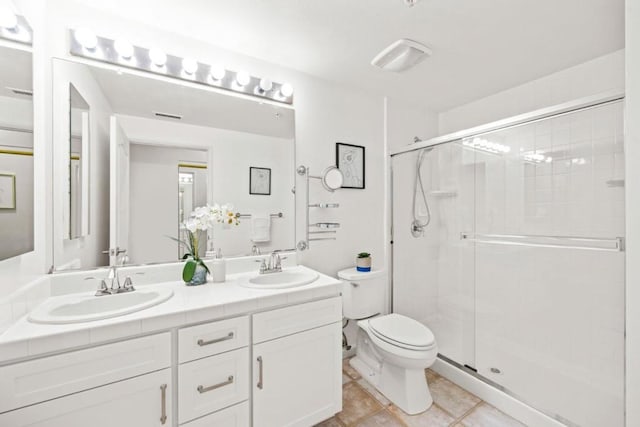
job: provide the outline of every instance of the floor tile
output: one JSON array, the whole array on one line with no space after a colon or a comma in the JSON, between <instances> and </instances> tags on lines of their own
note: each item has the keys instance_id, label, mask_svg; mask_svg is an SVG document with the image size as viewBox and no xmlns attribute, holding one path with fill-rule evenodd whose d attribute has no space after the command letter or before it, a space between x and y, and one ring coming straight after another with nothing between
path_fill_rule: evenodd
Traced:
<instances>
[{"instance_id":1,"label":"floor tile","mask_svg":"<svg viewBox=\"0 0 640 427\"><path fill-rule=\"evenodd\" d=\"M331 418L323 422L316 425L315 427L345 427L334 417Z\"/></svg>"},{"instance_id":2,"label":"floor tile","mask_svg":"<svg viewBox=\"0 0 640 427\"><path fill-rule=\"evenodd\" d=\"M434 403L427 411L417 415L408 415L394 405L389 406L389 411L392 413L409 427L447 427L456 420ZM489 427L490 425L484 426Z\"/></svg>"},{"instance_id":3,"label":"floor tile","mask_svg":"<svg viewBox=\"0 0 640 427\"><path fill-rule=\"evenodd\" d=\"M343 386L343 410L335 416L346 425L352 424L358 420L373 414L383 408L374 398L355 382L349 382Z\"/></svg>"},{"instance_id":4,"label":"floor tile","mask_svg":"<svg viewBox=\"0 0 640 427\"><path fill-rule=\"evenodd\" d=\"M349 360L351 359L343 359L343 363L342 368L343 372L351 378L355 380L356 380L362 377L359 374L354 368L349 365Z\"/></svg>"},{"instance_id":5,"label":"floor tile","mask_svg":"<svg viewBox=\"0 0 640 427\"><path fill-rule=\"evenodd\" d=\"M483 402L461 421L464 427L485 427L489 426L494 427L524 427L524 424L521 423L505 414L487 403Z\"/></svg>"},{"instance_id":6,"label":"floor tile","mask_svg":"<svg viewBox=\"0 0 640 427\"><path fill-rule=\"evenodd\" d=\"M433 381L429 381L429 388L435 403L450 414L457 418L463 415L479 403L481 399L441 376Z\"/></svg>"},{"instance_id":7,"label":"floor tile","mask_svg":"<svg viewBox=\"0 0 640 427\"><path fill-rule=\"evenodd\" d=\"M373 415L366 418L356 423L354 427L404 427L404 425L396 418L392 414L386 410L383 410L378 412Z\"/></svg>"},{"instance_id":8,"label":"floor tile","mask_svg":"<svg viewBox=\"0 0 640 427\"><path fill-rule=\"evenodd\" d=\"M439 378L441 378L441 376L434 371L430 369L426 369L425 371L425 375L429 384Z\"/></svg>"},{"instance_id":9,"label":"floor tile","mask_svg":"<svg viewBox=\"0 0 640 427\"><path fill-rule=\"evenodd\" d=\"M361 378L356 382L368 392L379 402L384 406L388 406L391 402L381 393L372 385L363 378Z\"/></svg>"}]
</instances>

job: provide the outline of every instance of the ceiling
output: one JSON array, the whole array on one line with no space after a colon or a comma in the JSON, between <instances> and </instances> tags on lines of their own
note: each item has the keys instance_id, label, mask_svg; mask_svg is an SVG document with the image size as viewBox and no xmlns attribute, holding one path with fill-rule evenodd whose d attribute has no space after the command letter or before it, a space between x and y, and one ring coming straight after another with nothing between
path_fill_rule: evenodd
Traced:
<instances>
[{"instance_id":1,"label":"ceiling","mask_svg":"<svg viewBox=\"0 0 640 427\"><path fill-rule=\"evenodd\" d=\"M208 42L221 47L330 80L440 111L454 107L586 61L624 47L624 0L423 0L409 9L402 0L187 0L178 2L170 0L76 0L81 3L154 27ZM416 67L402 74L388 73L372 67L369 62L381 50L399 38L411 38L433 48L433 56Z\"/></svg>"},{"instance_id":2,"label":"ceiling","mask_svg":"<svg viewBox=\"0 0 640 427\"><path fill-rule=\"evenodd\" d=\"M118 72L100 67L89 67L93 75L100 86L114 112L118 114L149 118L183 124L211 127L250 133L280 138L294 139L294 113L292 109L204 90L200 87L169 83L156 78L142 77L131 74L126 70ZM182 116L180 120L156 117L155 112Z\"/></svg>"}]
</instances>

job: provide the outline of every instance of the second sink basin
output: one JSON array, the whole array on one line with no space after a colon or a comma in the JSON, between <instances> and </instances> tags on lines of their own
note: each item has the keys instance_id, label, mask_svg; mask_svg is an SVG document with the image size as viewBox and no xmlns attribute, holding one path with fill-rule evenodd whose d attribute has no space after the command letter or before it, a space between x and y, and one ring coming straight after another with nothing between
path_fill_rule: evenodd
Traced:
<instances>
[{"instance_id":1,"label":"second sink basin","mask_svg":"<svg viewBox=\"0 0 640 427\"><path fill-rule=\"evenodd\" d=\"M260 274L239 283L243 286L251 288L270 289L275 289L286 288L302 286L313 282L320 276L316 273L305 269L293 268L276 273Z\"/></svg>"},{"instance_id":2,"label":"second sink basin","mask_svg":"<svg viewBox=\"0 0 640 427\"><path fill-rule=\"evenodd\" d=\"M164 288L160 289L138 290L120 294L102 296L98 297L92 294L70 295L51 298L34 309L29 316L29 321L36 323L53 324L62 324L77 323L105 319L119 316L143 310L159 304L173 297L173 290Z\"/></svg>"}]
</instances>

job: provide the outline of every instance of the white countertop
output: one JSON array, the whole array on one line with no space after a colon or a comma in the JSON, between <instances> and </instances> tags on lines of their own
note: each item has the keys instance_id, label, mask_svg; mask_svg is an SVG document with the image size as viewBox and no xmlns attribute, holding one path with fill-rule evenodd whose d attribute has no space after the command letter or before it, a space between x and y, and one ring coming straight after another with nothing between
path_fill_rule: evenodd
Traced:
<instances>
[{"instance_id":1,"label":"white countertop","mask_svg":"<svg viewBox=\"0 0 640 427\"><path fill-rule=\"evenodd\" d=\"M169 287L174 291L173 297L162 303L147 309L118 317L88 322L69 324L41 324L33 323L28 320L28 313L17 320L0 334L0 363L62 351L169 329L269 309L280 306L299 303L337 295L341 293L341 282L336 279L320 273L318 279L307 285L292 288L278 289L258 289L242 287L238 282L256 274L254 271L227 275L227 281L220 283L209 283L198 286L187 286L181 281L169 281L138 286ZM298 266L293 268L314 271L306 267Z\"/></svg>"}]
</instances>

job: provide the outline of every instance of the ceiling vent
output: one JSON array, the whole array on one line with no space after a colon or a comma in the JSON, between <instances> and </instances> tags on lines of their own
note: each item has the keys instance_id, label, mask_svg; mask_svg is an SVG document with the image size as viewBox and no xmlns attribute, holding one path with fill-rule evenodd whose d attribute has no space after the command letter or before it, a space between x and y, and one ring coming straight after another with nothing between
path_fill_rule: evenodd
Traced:
<instances>
[{"instance_id":1,"label":"ceiling vent","mask_svg":"<svg viewBox=\"0 0 640 427\"><path fill-rule=\"evenodd\" d=\"M414 66L431 56L432 52L428 47L409 39L400 39L389 46L382 51L372 60L371 64L386 71L401 72L406 70Z\"/></svg>"}]
</instances>

